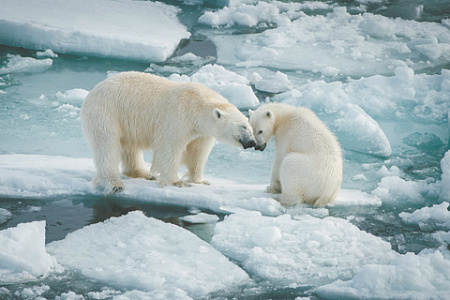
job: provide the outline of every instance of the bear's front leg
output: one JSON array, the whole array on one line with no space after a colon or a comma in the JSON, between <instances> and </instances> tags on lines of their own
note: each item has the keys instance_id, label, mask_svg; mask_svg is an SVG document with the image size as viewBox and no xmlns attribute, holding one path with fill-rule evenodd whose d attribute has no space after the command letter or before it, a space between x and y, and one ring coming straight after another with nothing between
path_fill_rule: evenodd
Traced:
<instances>
[{"instance_id":1,"label":"bear's front leg","mask_svg":"<svg viewBox=\"0 0 450 300\"><path fill-rule=\"evenodd\" d=\"M270 193L277 194L281 193L282 189L281 190L280 173L280 169L281 163L284 157L281 153L277 153L275 156L271 172L271 178L270 185L267 187L266 192Z\"/></svg>"},{"instance_id":2,"label":"bear's front leg","mask_svg":"<svg viewBox=\"0 0 450 300\"><path fill-rule=\"evenodd\" d=\"M208 158L214 144L214 137L199 137L188 144L183 154L182 163L187 166L188 170L187 174L184 176L188 178L188 182L192 182L192 183L209 185L209 182L203 178L203 170Z\"/></svg>"},{"instance_id":3,"label":"bear's front leg","mask_svg":"<svg viewBox=\"0 0 450 300\"><path fill-rule=\"evenodd\" d=\"M159 175L157 178L157 182L161 187L165 186L170 185L181 187L191 186L190 185L179 180L178 175L178 170L181 163L182 155L182 151L178 150L176 146L172 147L167 145L158 149L155 149L153 157L152 169L155 164L155 169L159 171Z\"/></svg>"}]
</instances>

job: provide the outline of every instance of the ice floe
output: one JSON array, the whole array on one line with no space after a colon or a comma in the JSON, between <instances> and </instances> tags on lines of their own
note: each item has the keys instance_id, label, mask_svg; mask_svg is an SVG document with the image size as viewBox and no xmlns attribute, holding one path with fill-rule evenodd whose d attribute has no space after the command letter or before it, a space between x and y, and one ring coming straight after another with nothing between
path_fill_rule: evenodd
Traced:
<instances>
[{"instance_id":1,"label":"ice floe","mask_svg":"<svg viewBox=\"0 0 450 300\"><path fill-rule=\"evenodd\" d=\"M368 263L387 263L395 257L396 253L391 250L391 245L379 238L360 230L349 222L342 219L330 217L318 218L308 215L303 215L293 218L289 215L284 215L277 217L265 217L257 212L239 211L232 215L225 217L224 221L216 225L211 244L227 256L239 262L246 271L254 277L278 286L297 286L322 285L344 278L350 279Z\"/></svg>"},{"instance_id":2,"label":"ice floe","mask_svg":"<svg viewBox=\"0 0 450 300\"><path fill-rule=\"evenodd\" d=\"M371 264L367 265L349 281L338 280L326 286L318 287L317 292L319 296L328 299L440 299L447 299L450 292L450 288L448 284L450 280L450 261L444 257L440 251L433 251L429 253L422 253L418 255L411 253L397 256L390 264Z\"/></svg>"},{"instance_id":3,"label":"ice floe","mask_svg":"<svg viewBox=\"0 0 450 300\"><path fill-rule=\"evenodd\" d=\"M11 197L48 197L62 195L102 195L102 191L95 188L92 182L95 175L95 169L92 159L62 157L58 156L24 155L0 155L0 195ZM129 198L147 202L201 208L224 214L223 206L259 211L266 215L278 216L287 210L273 199L273 195L265 192L266 184L246 184L219 178L210 178L211 186L195 185L189 188L166 187L161 189L156 182L140 179L130 179L124 178L125 190L116 196L125 199ZM342 189L333 205L358 205L381 206L381 199L375 196L358 190Z\"/></svg>"},{"instance_id":4,"label":"ice floe","mask_svg":"<svg viewBox=\"0 0 450 300\"><path fill-rule=\"evenodd\" d=\"M61 268L53 257L48 254L45 247L45 221L36 221L28 223L22 223L14 227L0 231L0 283L4 284L22 282L33 281L47 275L52 272L61 270Z\"/></svg>"},{"instance_id":5,"label":"ice floe","mask_svg":"<svg viewBox=\"0 0 450 300\"><path fill-rule=\"evenodd\" d=\"M226 69L222 66L218 65L206 65L191 76L173 74L169 79L176 81L187 82L191 81L200 83L214 90L229 100L233 104L240 108L248 108L253 107L259 104L259 101L250 86L250 83L248 79L244 77Z\"/></svg>"},{"instance_id":6,"label":"ice floe","mask_svg":"<svg viewBox=\"0 0 450 300\"><path fill-rule=\"evenodd\" d=\"M0 18L0 34L3 44L11 46L40 50L45 50L49 48L56 52L60 53L132 59L150 61L163 61L174 52L181 39L188 38L190 34L177 18L178 8L158 2L125 0L121 1L100 0L94 2L87 0L65 2L63 10L57 0L30 1L24 0L6 0L1 3Z\"/></svg>"},{"instance_id":7,"label":"ice floe","mask_svg":"<svg viewBox=\"0 0 450 300\"><path fill-rule=\"evenodd\" d=\"M408 224L417 224L422 230L427 231L439 229L442 230L450 230L450 211L448 210L449 202L444 202L440 204L436 204L431 207L424 207L411 213L403 212L399 215L404 222Z\"/></svg>"},{"instance_id":8,"label":"ice floe","mask_svg":"<svg viewBox=\"0 0 450 300\"><path fill-rule=\"evenodd\" d=\"M248 284L250 280L247 274L231 262L219 252L190 232L172 224L168 224L156 219L146 217L142 212L137 211L118 218L112 218L104 222L91 225L69 234L64 240L53 242L47 245L47 251L57 259L59 263L68 268L78 270L85 276L130 289L138 289L143 291L172 292L178 290L185 291L191 298L199 298L212 292L237 287L244 284Z\"/></svg>"},{"instance_id":9,"label":"ice floe","mask_svg":"<svg viewBox=\"0 0 450 300\"><path fill-rule=\"evenodd\" d=\"M36 73L43 72L49 69L53 65L53 60L49 58L41 59L35 59L31 57L24 57L17 55L9 54L6 56L7 60L4 66L0 68L0 75L8 74L13 73Z\"/></svg>"}]
</instances>

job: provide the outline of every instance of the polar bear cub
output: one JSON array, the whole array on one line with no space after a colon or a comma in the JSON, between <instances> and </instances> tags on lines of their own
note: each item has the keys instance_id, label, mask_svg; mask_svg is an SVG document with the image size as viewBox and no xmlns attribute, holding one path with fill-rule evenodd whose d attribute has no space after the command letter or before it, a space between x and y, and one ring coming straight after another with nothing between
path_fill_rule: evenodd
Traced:
<instances>
[{"instance_id":1,"label":"polar bear cub","mask_svg":"<svg viewBox=\"0 0 450 300\"><path fill-rule=\"evenodd\" d=\"M179 83L147 73L135 72L125 72L107 79L97 85L86 97L81 110L81 120L84 134L90 145L97 170L97 176L93 182L102 185L107 193L121 191L124 186L120 176L119 166L121 161L124 174L129 177L139 178L156 179L161 186L169 185L184 186L188 184L179 180L178 175L179 166L183 164L187 166L187 182L208 184L203 177L203 170L214 143L214 139L236 146L247 148L256 146L253 133L247 119L237 108L216 92L202 85L195 83ZM145 169L142 150L153 149L153 159L150 172Z\"/></svg>"},{"instance_id":2,"label":"polar bear cub","mask_svg":"<svg viewBox=\"0 0 450 300\"><path fill-rule=\"evenodd\" d=\"M299 203L304 203L319 206L324 206L334 200L339 192L342 179L342 170L343 166L341 148L336 138L311 110L305 108L276 103L261 105L256 111L249 111L250 121L256 140L255 150L264 150L271 137L275 137L276 152L271 173L271 181L267 191L271 193L282 193L275 198L284 205L293 205Z\"/></svg>"}]
</instances>

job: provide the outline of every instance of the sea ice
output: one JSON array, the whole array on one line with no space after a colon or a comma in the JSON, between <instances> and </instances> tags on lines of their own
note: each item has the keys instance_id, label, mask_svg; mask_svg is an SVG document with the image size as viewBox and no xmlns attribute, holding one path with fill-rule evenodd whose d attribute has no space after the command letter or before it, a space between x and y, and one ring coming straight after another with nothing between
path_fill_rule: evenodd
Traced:
<instances>
[{"instance_id":1,"label":"sea ice","mask_svg":"<svg viewBox=\"0 0 450 300\"><path fill-rule=\"evenodd\" d=\"M1 208L0 209L0 225L4 223L10 219L12 218L12 213L9 211L5 209Z\"/></svg>"},{"instance_id":2,"label":"sea ice","mask_svg":"<svg viewBox=\"0 0 450 300\"><path fill-rule=\"evenodd\" d=\"M178 8L158 2L125 0L121 1L101 0L93 2L88 0L64 2L64 5L55 0L4 0L1 5L0 16L0 44L31 49L44 50L49 48L58 53L75 54L150 61L163 61L174 52L181 39L189 38L190 34L185 27L177 19Z\"/></svg>"},{"instance_id":3,"label":"sea ice","mask_svg":"<svg viewBox=\"0 0 450 300\"><path fill-rule=\"evenodd\" d=\"M0 231L0 283L4 284L22 282L33 281L42 276L45 276L54 271L60 271L61 267L57 264L56 260L47 253L45 246L45 221L36 221L28 223L22 223L14 227Z\"/></svg>"},{"instance_id":4,"label":"sea ice","mask_svg":"<svg viewBox=\"0 0 450 300\"><path fill-rule=\"evenodd\" d=\"M339 280L326 286L318 287L317 292L319 296L328 299L440 299L447 299L450 292L450 287L447 282L450 282L450 261L444 258L440 251L430 252L417 255L410 253L398 256L389 264L371 264L367 265L349 281L345 281Z\"/></svg>"},{"instance_id":5,"label":"sea ice","mask_svg":"<svg viewBox=\"0 0 450 300\"><path fill-rule=\"evenodd\" d=\"M128 288L146 291L168 292L177 289L185 291L191 298L198 298L219 290L230 289L250 282L248 275L207 243L201 240L192 233L175 225L162 222L156 219L146 217L142 212L137 211L118 218L112 218L104 222L91 225L69 234L64 240L53 242L47 245L47 251L58 259L61 264L69 268L78 270L85 276Z\"/></svg>"},{"instance_id":6,"label":"sea ice","mask_svg":"<svg viewBox=\"0 0 450 300\"><path fill-rule=\"evenodd\" d=\"M301 286L326 284L342 278L350 279L368 263L387 263L397 256L391 249L390 244L377 237L360 230L349 222L339 218L327 217L321 219L306 215L297 216L293 218L289 215L284 215L277 217L265 217L257 212L246 212L241 210L232 215L225 217L224 221L216 225L211 244L227 256L239 262L245 270L257 278L269 281L273 285L285 287L291 285Z\"/></svg>"},{"instance_id":7,"label":"sea ice","mask_svg":"<svg viewBox=\"0 0 450 300\"><path fill-rule=\"evenodd\" d=\"M222 9L214 12L210 11L205 12L198 20L199 23L215 27L222 26L240 26L255 27L263 23L267 25L274 25L272 24L282 25L290 22L291 18L297 18L303 15L302 11L323 10L329 9L330 5L326 3L315 1L311 1L304 3L286 3L279 1L273 1L269 2L261 1L256 2L255 5L242 3L238 1Z\"/></svg>"},{"instance_id":8,"label":"sea ice","mask_svg":"<svg viewBox=\"0 0 450 300\"><path fill-rule=\"evenodd\" d=\"M193 215L189 215L179 218L180 220L191 223L195 224L198 223L213 223L219 221L219 217L217 215L213 215L204 213L200 213Z\"/></svg>"},{"instance_id":9,"label":"sea ice","mask_svg":"<svg viewBox=\"0 0 450 300\"><path fill-rule=\"evenodd\" d=\"M250 61L260 61L261 66L278 69L311 71L329 75L367 76L377 74L393 74L398 61L414 61L412 67L415 71L434 66L444 65L449 62L450 33L444 25L436 23L409 21L398 19L393 20L382 16L368 13L360 15L352 15L347 12L345 7L334 7L333 11L324 16L320 15L312 16L305 15L295 16L295 20L283 22L279 27L267 30L259 34L239 35L217 35L211 38L217 46L219 64L232 65ZM251 20L254 12L243 13ZM210 18L211 23L221 23L221 20ZM240 20L246 19L241 15Z\"/></svg>"},{"instance_id":10,"label":"sea ice","mask_svg":"<svg viewBox=\"0 0 450 300\"><path fill-rule=\"evenodd\" d=\"M209 64L209 65L204 66L190 77L183 75L173 74L169 79L176 81L187 82L191 81L200 83L214 90L229 100L233 104L240 108L249 108L254 107L260 103L249 84L251 83L244 77L226 69L222 66Z\"/></svg>"},{"instance_id":11,"label":"sea ice","mask_svg":"<svg viewBox=\"0 0 450 300\"><path fill-rule=\"evenodd\" d=\"M35 59L31 57L23 57L19 55L13 55L9 54L5 57L7 57L6 65L0 69L0 75L8 74L13 73L37 73L44 72L50 68L53 64L53 60L49 58L41 59Z\"/></svg>"},{"instance_id":12,"label":"sea ice","mask_svg":"<svg viewBox=\"0 0 450 300\"><path fill-rule=\"evenodd\" d=\"M92 159L34 155L0 155L0 195L11 197L45 197L69 194L74 195L102 195L102 191L95 188L92 182L95 175L95 169ZM259 211L265 215L278 216L286 211L274 198L272 194L265 193L266 184L247 184L219 178L210 178L211 186L197 185L182 189L175 187L160 188L156 182L140 179L132 179L126 178L124 181L126 186L125 190L119 195L125 201L129 198L169 205L183 205L189 207L195 207L223 213L222 207L227 206ZM375 196L356 190L342 189L335 202L335 205L381 205L380 199Z\"/></svg>"},{"instance_id":13,"label":"sea ice","mask_svg":"<svg viewBox=\"0 0 450 300\"><path fill-rule=\"evenodd\" d=\"M450 211L448 210L449 202L444 202L440 204L436 204L431 207L424 207L413 212L414 213L409 213L403 212L399 215L404 222L408 224L415 224L419 225L422 230L434 230L438 229L443 230L450 230Z\"/></svg>"}]
</instances>

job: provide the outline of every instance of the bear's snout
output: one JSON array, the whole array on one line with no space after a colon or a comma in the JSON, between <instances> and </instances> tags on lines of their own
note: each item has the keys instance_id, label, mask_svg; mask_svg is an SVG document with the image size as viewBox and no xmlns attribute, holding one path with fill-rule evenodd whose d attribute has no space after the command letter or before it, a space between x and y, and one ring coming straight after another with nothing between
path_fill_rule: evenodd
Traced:
<instances>
[{"instance_id":1,"label":"bear's snout","mask_svg":"<svg viewBox=\"0 0 450 300\"><path fill-rule=\"evenodd\" d=\"M242 145L244 149L246 149L251 148L256 146L256 144L255 140L251 139L245 140L241 139L240 142Z\"/></svg>"},{"instance_id":2,"label":"bear's snout","mask_svg":"<svg viewBox=\"0 0 450 300\"><path fill-rule=\"evenodd\" d=\"M255 145L255 150L258 150L263 151L266 147L266 143L261 144Z\"/></svg>"}]
</instances>

